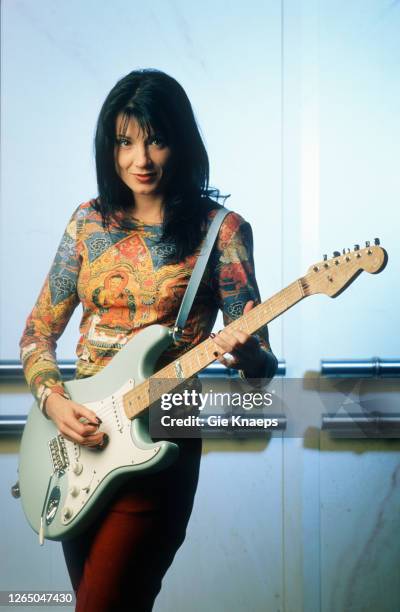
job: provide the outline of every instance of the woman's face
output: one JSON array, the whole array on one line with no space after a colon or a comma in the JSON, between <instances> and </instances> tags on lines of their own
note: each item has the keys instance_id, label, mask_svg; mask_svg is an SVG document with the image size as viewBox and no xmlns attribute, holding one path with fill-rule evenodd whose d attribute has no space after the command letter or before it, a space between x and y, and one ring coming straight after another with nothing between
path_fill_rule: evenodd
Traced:
<instances>
[{"instance_id":1,"label":"woman's face","mask_svg":"<svg viewBox=\"0 0 400 612\"><path fill-rule=\"evenodd\" d=\"M168 178L172 155L170 147L165 144L157 134L153 133L147 135L132 117L127 125L124 115L120 114L117 118L116 125L116 134L115 157L116 170L121 179L131 190L134 196L150 196L163 193Z\"/></svg>"}]
</instances>

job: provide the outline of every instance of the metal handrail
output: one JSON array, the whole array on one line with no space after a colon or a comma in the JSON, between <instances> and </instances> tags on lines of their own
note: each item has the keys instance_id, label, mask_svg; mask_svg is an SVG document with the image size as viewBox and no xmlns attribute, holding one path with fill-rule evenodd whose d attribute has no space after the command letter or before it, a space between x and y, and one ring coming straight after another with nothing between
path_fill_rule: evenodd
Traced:
<instances>
[{"instance_id":1,"label":"metal handrail","mask_svg":"<svg viewBox=\"0 0 400 612\"><path fill-rule=\"evenodd\" d=\"M0 382L4 383L15 382L24 382L25 380L23 369L21 362L17 360L0 360ZM70 379L74 377L76 368L75 361L71 360L58 361L58 367L63 378Z\"/></svg>"},{"instance_id":2,"label":"metal handrail","mask_svg":"<svg viewBox=\"0 0 400 612\"><path fill-rule=\"evenodd\" d=\"M20 362L16 360L0 360L0 382L4 383L17 382L22 382L25 380L22 366ZM212 377L231 376L233 377L237 375L237 371L232 369L228 369L220 363L213 363L200 373L200 376L205 377ZM74 378L76 367L76 362L73 360L63 360L58 362L58 366L62 377L68 380ZM283 360L278 362L277 376L285 376L286 372L286 362Z\"/></svg>"},{"instance_id":3,"label":"metal handrail","mask_svg":"<svg viewBox=\"0 0 400 612\"><path fill-rule=\"evenodd\" d=\"M341 360L321 360L321 375L328 377L376 377L395 378L400 376L400 359L382 359L378 357L373 357L370 359Z\"/></svg>"},{"instance_id":4,"label":"metal handrail","mask_svg":"<svg viewBox=\"0 0 400 612\"><path fill-rule=\"evenodd\" d=\"M322 430L329 432L330 436L336 438L400 438L400 414L375 412L366 414L358 413L350 413L346 415L322 415Z\"/></svg>"},{"instance_id":5,"label":"metal handrail","mask_svg":"<svg viewBox=\"0 0 400 612\"><path fill-rule=\"evenodd\" d=\"M27 415L0 415L0 435L13 436L18 436L22 435L23 430L27 420Z\"/></svg>"}]
</instances>

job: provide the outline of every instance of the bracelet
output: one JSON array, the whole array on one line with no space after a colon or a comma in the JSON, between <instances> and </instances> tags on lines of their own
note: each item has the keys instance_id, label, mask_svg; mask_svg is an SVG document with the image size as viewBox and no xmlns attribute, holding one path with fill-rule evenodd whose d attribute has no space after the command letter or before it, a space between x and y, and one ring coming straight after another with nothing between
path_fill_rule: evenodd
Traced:
<instances>
[{"instance_id":1,"label":"bracelet","mask_svg":"<svg viewBox=\"0 0 400 612\"><path fill-rule=\"evenodd\" d=\"M66 399L70 399L70 397L64 392L60 392L56 387L55 389L47 388L43 393L41 397L39 406L44 416L49 420L51 420L47 413L46 408L46 404L47 400L52 393L58 394Z\"/></svg>"}]
</instances>

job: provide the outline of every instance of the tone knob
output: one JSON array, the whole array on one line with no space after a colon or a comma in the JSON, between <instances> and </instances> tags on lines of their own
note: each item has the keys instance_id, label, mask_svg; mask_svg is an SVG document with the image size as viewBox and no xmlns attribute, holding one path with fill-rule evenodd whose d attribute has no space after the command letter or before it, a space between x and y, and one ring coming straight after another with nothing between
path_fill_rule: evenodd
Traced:
<instances>
[{"instance_id":1,"label":"tone knob","mask_svg":"<svg viewBox=\"0 0 400 612\"><path fill-rule=\"evenodd\" d=\"M62 515L64 519L68 519L72 517L73 513L73 510L69 507L65 506L62 511Z\"/></svg>"},{"instance_id":2,"label":"tone knob","mask_svg":"<svg viewBox=\"0 0 400 612\"><path fill-rule=\"evenodd\" d=\"M80 488L74 485L70 487L69 492L72 497L76 497L78 496L80 492Z\"/></svg>"},{"instance_id":3,"label":"tone knob","mask_svg":"<svg viewBox=\"0 0 400 612\"><path fill-rule=\"evenodd\" d=\"M78 462L75 462L73 466L73 470L74 474L79 475L82 473L83 467L82 463Z\"/></svg>"}]
</instances>

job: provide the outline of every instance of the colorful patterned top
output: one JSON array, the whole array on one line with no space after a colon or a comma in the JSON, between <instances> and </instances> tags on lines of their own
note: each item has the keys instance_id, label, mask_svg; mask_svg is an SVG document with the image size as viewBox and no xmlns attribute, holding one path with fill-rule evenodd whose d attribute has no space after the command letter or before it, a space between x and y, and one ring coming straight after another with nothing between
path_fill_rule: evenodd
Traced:
<instances>
[{"instance_id":1,"label":"colorful patterned top","mask_svg":"<svg viewBox=\"0 0 400 612\"><path fill-rule=\"evenodd\" d=\"M145 327L154 324L173 327L186 288L199 251L179 263L172 264L165 261L175 245L160 241L162 225L147 225L137 220L125 218L111 223L108 230L103 228L100 214L95 210L92 201L81 205L75 210L62 238L53 263L37 301L28 319L20 342L22 363L27 381L41 408L51 391L66 394L56 362L55 350L57 340L65 328L76 306L81 302L83 309L77 353L76 377L81 378L93 375L105 366L118 351L137 333ZM254 274L252 234L250 225L236 213L229 213L223 222L215 247L188 319L185 332L178 346L174 346L163 355L163 365L208 337L214 325L218 309L222 309L225 324L240 316L247 301L251 299L259 303L259 294ZM263 349L270 351L267 328L265 326L259 334ZM209 223L215 214L214 210L209 213Z\"/></svg>"}]
</instances>

